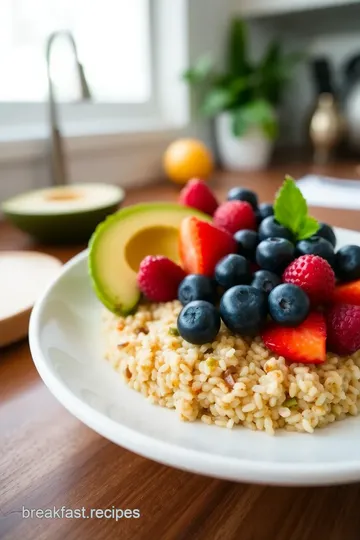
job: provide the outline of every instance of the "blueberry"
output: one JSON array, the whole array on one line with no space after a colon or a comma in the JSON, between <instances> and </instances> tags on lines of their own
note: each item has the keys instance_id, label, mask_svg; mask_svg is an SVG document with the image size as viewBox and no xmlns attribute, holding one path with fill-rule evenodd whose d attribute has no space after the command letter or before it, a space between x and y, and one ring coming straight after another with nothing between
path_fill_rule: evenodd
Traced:
<instances>
[{"instance_id":1,"label":"blueberry","mask_svg":"<svg viewBox=\"0 0 360 540\"><path fill-rule=\"evenodd\" d=\"M260 332L261 328L267 317L267 299L266 294L254 287L243 285L238 285L227 290L222 297L220 303L220 315L229 330L235 333L252 336L256 335Z\"/></svg>"},{"instance_id":2,"label":"blueberry","mask_svg":"<svg viewBox=\"0 0 360 540\"><path fill-rule=\"evenodd\" d=\"M347 245L338 250L335 256L335 271L338 278L344 281L348 281L360 279L360 247L355 245Z\"/></svg>"},{"instance_id":3,"label":"blueberry","mask_svg":"<svg viewBox=\"0 0 360 540\"><path fill-rule=\"evenodd\" d=\"M180 284L178 290L178 298L180 302L184 305L196 300L203 300L214 304L216 297L214 283L211 279L204 275L196 274L191 274L186 276Z\"/></svg>"},{"instance_id":4,"label":"blueberry","mask_svg":"<svg viewBox=\"0 0 360 540\"><path fill-rule=\"evenodd\" d=\"M320 223L320 227L315 236L319 236L330 242L335 249L336 243L336 236L332 227L329 225L325 223Z\"/></svg>"},{"instance_id":5,"label":"blueberry","mask_svg":"<svg viewBox=\"0 0 360 540\"><path fill-rule=\"evenodd\" d=\"M240 255L234 254L230 254L221 259L217 264L215 268L215 277L217 284L226 289L237 285L250 283L251 277L250 265L246 258Z\"/></svg>"},{"instance_id":6,"label":"blueberry","mask_svg":"<svg viewBox=\"0 0 360 540\"><path fill-rule=\"evenodd\" d=\"M296 326L302 323L308 315L310 307L310 301L306 293L298 286L291 284L281 284L273 289L270 294L268 300L270 314L273 320L283 326Z\"/></svg>"},{"instance_id":7,"label":"blueberry","mask_svg":"<svg viewBox=\"0 0 360 540\"><path fill-rule=\"evenodd\" d=\"M283 238L275 238L268 238L259 243L256 252L256 261L261 268L275 273L280 273L293 261L295 253L295 249L293 244L290 241Z\"/></svg>"},{"instance_id":8,"label":"blueberry","mask_svg":"<svg viewBox=\"0 0 360 540\"><path fill-rule=\"evenodd\" d=\"M259 228L259 235L260 241L271 237L284 238L290 241L293 241L293 236L290 230L280 224L276 221L274 216L269 216L262 221Z\"/></svg>"},{"instance_id":9,"label":"blueberry","mask_svg":"<svg viewBox=\"0 0 360 540\"><path fill-rule=\"evenodd\" d=\"M256 288L263 291L264 293L268 294L276 287L281 284L281 280L279 276L272 272L265 270L260 270L256 272L255 271L251 285Z\"/></svg>"},{"instance_id":10,"label":"blueberry","mask_svg":"<svg viewBox=\"0 0 360 540\"><path fill-rule=\"evenodd\" d=\"M256 248L259 242L258 233L252 230L240 230L235 233L234 238L237 243L238 254L245 257L253 262L255 261Z\"/></svg>"},{"instance_id":11,"label":"blueberry","mask_svg":"<svg viewBox=\"0 0 360 540\"><path fill-rule=\"evenodd\" d=\"M250 190L243 188L239 187L235 187L229 190L227 198L230 201L235 200L244 201L248 202L252 206L254 210L257 210L258 204L258 199L256 193Z\"/></svg>"},{"instance_id":12,"label":"blueberry","mask_svg":"<svg viewBox=\"0 0 360 540\"><path fill-rule=\"evenodd\" d=\"M221 322L219 313L212 303L201 300L188 303L181 311L178 317L177 326L179 333L187 342L198 345L212 342L216 337L220 328Z\"/></svg>"},{"instance_id":13,"label":"blueberry","mask_svg":"<svg viewBox=\"0 0 360 540\"><path fill-rule=\"evenodd\" d=\"M257 217L258 223L259 224L266 218L274 215L274 212L273 205L268 203L263 203L261 204L260 204L256 213Z\"/></svg>"},{"instance_id":14,"label":"blueberry","mask_svg":"<svg viewBox=\"0 0 360 540\"><path fill-rule=\"evenodd\" d=\"M319 236L311 236L313 237L303 240L299 241L296 246L296 252L297 256L311 254L319 256L328 261L331 266L333 266L335 258L334 249L330 242Z\"/></svg>"}]
</instances>

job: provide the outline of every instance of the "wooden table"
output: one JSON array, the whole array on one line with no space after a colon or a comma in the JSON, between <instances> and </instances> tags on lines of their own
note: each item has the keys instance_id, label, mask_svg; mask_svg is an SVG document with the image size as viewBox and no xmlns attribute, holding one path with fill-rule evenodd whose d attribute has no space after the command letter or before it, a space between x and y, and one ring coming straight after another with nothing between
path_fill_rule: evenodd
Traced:
<instances>
[{"instance_id":1,"label":"wooden table","mask_svg":"<svg viewBox=\"0 0 360 540\"><path fill-rule=\"evenodd\" d=\"M43 384L33 365L27 343L23 342L0 352L0 538L4 540L33 539L41 540L118 539L189 540L193 539L290 540L358 540L360 536L360 484L321 488L286 488L237 484L199 476L163 466L138 456L107 441L80 423L59 404ZM53 519L22 519L22 509L54 508L100 508L139 509L141 515L139 519ZM213 185L222 197L230 186L239 184L250 186L258 191L262 201L270 201L286 170L279 168L270 172L244 175L218 174ZM53 254L66 261L83 247L49 247L34 245L26 236L5 224L0 224L0 249L36 249ZM315 208L312 215L336 225L360 230L360 213L355 212ZM127 204L142 200L175 200L177 190L174 186L161 184L132 192L127 199ZM328 167L320 172L351 178L359 177L354 165ZM303 165L293 165L290 172L297 177L311 169Z\"/></svg>"}]
</instances>

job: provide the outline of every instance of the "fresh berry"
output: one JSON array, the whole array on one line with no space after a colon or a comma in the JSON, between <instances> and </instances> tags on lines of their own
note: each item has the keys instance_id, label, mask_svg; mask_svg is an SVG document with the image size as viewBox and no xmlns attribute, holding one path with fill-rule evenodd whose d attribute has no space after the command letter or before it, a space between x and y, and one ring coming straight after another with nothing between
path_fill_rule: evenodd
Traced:
<instances>
[{"instance_id":1,"label":"fresh berry","mask_svg":"<svg viewBox=\"0 0 360 540\"><path fill-rule=\"evenodd\" d=\"M179 243L180 255L183 266L187 273L194 274L203 274L212 277L214 272L215 267L218 261L227 254L236 252L236 242L230 234L207 222L202 221L192 215L183 220L180 227L180 238Z\"/></svg>"},{"instance_id":2,"label":"fresh berry","mask_svg":"<svg viewBox=\"0 0 360 540\"><path fill-rule=\"evenodd\" d=\"M279 276L272 272L265 270L259 270L254 273L253 279L251 285L256 288L262 291L268 295L274 288L281 284L281 280Z\"/></svg>"},{"instance_id":3,"label":"fresh berry","mask_svg":"<svg viewBox=\"0 0 360 540\"><path fill-rule=\"evenodd\" d=\"M332 227L329 225L325 223L319 223L320 226L318 231L317 231L316 235L321 237L329 241L335 249L336 243L336 236Z\"/></svg>"},{"instance_id":4,"label":"fresh berry","mask_svg":"<svg viewBox=\"0 0 360 540\"><path fill-rule=\"evenodd\" d=\"M295 285L285 283L278 286L271 291L268 299L270 315L274 321L284 326L297 326L303 322L308 316L310 307L310 300L306 293L300 288Z\"/></svg>"},{"instance_id":5,"label":"fresh berry","mask_svg":"<svg viewBox=\"0 0 360 540\"><path fill-rule=\"evenodd\" d=\"M299 241L296 246L296 253L298 257L311 254L319 256L328 261L331 266L333 266L335 257L334 253L334 249L330 242L319 236L314 236L304 240Z\"/></svg>"},{"instance_id":6,"label":"fresh berry","mask_svg":"<svg viewBox=\"0 0 360 540\"><path fill-rule=\"evenodd\" d=\"M335 278L334 271L326 260L316 255L303 255L292 262L286 269L283 275L283 281L298 286L306 292L312 304L315 305L328 302L332 300L333 295L335 288Z\"/></svg>"},{"instance_id":7,"label":"fresh berry","mask_svg":"<svg viewBox=\"0 0 360 540\"><path fill-rule=\"evenodd\" d=\"M338 285L336 285L332 300L336 303L342 303L355 305L360 306L360 280L355 281Z\"/></svg>"},{"instance_id":8,"label":"fresh berry","mask_svg":"<svg viewBox=\"0 0 360 540\"><path fill-rule=\"evenodd\" d=\"M215 279L218 284L225 289L228 289L236 285L247 284L251 282L251 276L250 265L247 259L241 255L231 254L226 256L218 262L215 268Z\"/></svg>"},{"instance_id":9,"label":"fresh berry","mask_svg":"<svg viewBox=\"0 0 360 540\"><path fill-rule=\"evenodd\" d=\"M256 219L254 211L250 204L244 201L229 201L220 205L215 212L214 217L214 224L232 234L233 234L240 230L247 229L256 230Z\"/></svg>"},{"instance_id":10,"label":"fresh berry","mask_svg":"<svg viewBox=\"0 0 360 540\"><path fill-rule=\"evenodd\" d=\"M262 221L259 228L259 236L260 240L263 240L272 237L280 238L284 238L290 241L293 241L293 236L290 230L280 224L276 221L274 216L269 216Z\"/></svg>"},{"instance_id":11,"label":"fresh berry","mask_svg":"<svg viewBox=\"0 0 360 540\"><path fill-rule=\"evenodd\" d=\"M233 332L243 335L254 336L258 334L266 319L267 313L267 296L261 291L253 287L245 285L238 285L227 290L223 295L220 302L220 314L226 326Z\"/></svg>"},{"instance_id":12,"label":"fresh berry","mask_svg":"<svg viewBox=\"0 0 360 540\"><path fill-rule=\"evenodd\" d=\"M281 273L290 263L294 258L295 247L292 243L284 238L267 238L258 245L256 252L256 261L261 268L276 273Z\"/></svg>"},{"instance_id":13,"label":"fresh berry","mask_svg":"<svg viewBox=\"0 0 360 540\"><path fill-rule=\"evenodd\" d=\"M262 221L266 218L274 215L274 209L272 204L266 203L261 203L256 211L256 214L257 224L260 225Z\"/></svg>"},{"instance_id":14,"label":"fresh berry","mask_svg":"<svg viewBox=\"0 0 360 540\"><path fill-rule=\"evenodd\" d=\"M267 203L263 203L259 205L258 212L260 220L261 221L268 217L275 215L274 214L274 209L272 204Z\"/></svg>"},{"instance_id":15,"label":"fresh berry","mask_svg":"<svg viewBox=\"0 0 360 540\"><path fill-rule=\"evenodd\" d=\"M282 326L275 322L270 322L261 335L265 346L273 352L283 357L290 362L307 363L311 363L316 364L325 362L326 358L326 325L324 316L320 313L314 312L309 314L306 320L298 326L294 328Z\"/></svg>"},{"instance_id":16,"label":"fresh berry","mask_svg":"<svg viewBox=\"0 0 360 540\"><path fill-rule=\"evenodd\" d=\"M213 193L205 182L199 179L191 179L181 191L179 197L179 203L186 206L195 208L212 216L217 208L219 203Z\"/></svg>"},{"instance_id":17,"label":"fresh berry","mask_svg":"<svg viewBox=\"0 0 360 540\"><path fill-rule=\"evenodd\" d=\"M197 274L191 274L186 276L180 284L178 290L178 298L180 302L184 305L196 300L203 300L214 304L216 297L214 283L209 277L203 275Z\"/></svg>"},{"instance_id":18,"label":"fresh berry","mask_svg":"<svg viewBox=\"0 0 360 540\"><path fill-rule=\"evenodd\" d=\"M343 247L336 253L335 258L335 271L338 278L343 281L351 281L355 280L360 279L360 247L355 245L348 245Z\"/></svg>"},{"instance_id":19,"label":"fresh berry","mask_svg":"<svg viewBox=\"0 0 360 540\"><path fill-rule=\"evenodd\" d=\"M242 201L246 201L252 206L254 210L257 210L258 204L258 199L256 193L252 191L245 188L237 187L233 187L228 193L227 197L228 201L235 201L233 200Z\"/></svg>"},{"instance_id":20,"label":"fresh berry","mask_svg":"<svg viewBox=\"0 0 360 540\"><path fill-rule=\"evenodd\" d=\"M216 337L220 328L221 322L219 313L212 303L201 300L190 302L183 308L178 317L177 326L179 333L187 342L198 345L212 342Z\"/></svg>"},{"instance_id":21,"label":"fresh berry","mask_svg":"<svg viewBox=\"0 0 360 540\"><path fill-rule=\"evenodd\" d=\"M344 304L340 304L332 307L327 314L328 349L339 355L347 355L352 354L360 349L360 306L355 306Z\"/></svg>"},{"instance_id":22,"label":"fresh berry","mask_svg":"<svg viewBox=\"0 0 360 540\"><path fill-rule=\"evenodd\" d=\"M185 276L184 270L175 263L166 257L162 256L147 256L141 261L137 277L138 285L142 293L146 296L148 300L155 302L165 302L173 300L177 298L177 293L179 285Z\"/></svg>"},{"instance_id":23,"label":"fresh berry","mask_svg":"<svg viewBox=\"0 0 360 540\"><path fill-rule=\"evenodd\" d=\"M238 254L243 256L247 258L251 261L255 261L256 250L259 240L257 232L250 230L239 230L234 234L234 238L237 243L238 250Z\"/></svg>"}]
</instances>

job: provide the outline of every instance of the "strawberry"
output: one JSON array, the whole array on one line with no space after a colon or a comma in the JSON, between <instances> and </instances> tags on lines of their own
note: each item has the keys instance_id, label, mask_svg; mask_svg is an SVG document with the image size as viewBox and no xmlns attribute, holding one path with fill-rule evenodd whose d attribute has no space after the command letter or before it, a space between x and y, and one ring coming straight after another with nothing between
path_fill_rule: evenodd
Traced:
<instances>
[{"instance_id":1,"label":"strawberry","mask_svg":"<svg viewBox=\"0 0 360 540\"><path fill-rule=\"evenodd\" d=\"M283 357L290 362L308 363L312 363L316 364L325 362L326 356L326 325L324 316L317 312L313 312L308 315L306 320L298 326L294 328L290 327L284 327L274 322L270 322L262 333L262 338L266 347L275 353Z\"/></svg>"},{"instance_id":2,"label":"strawberry","mask_svg":"<svg viewBox=\"0 0 360 540\"><path fill-rule=\"evenodd\" d=\"M187 217L182 222L180 228L180 243L179 247L181 260L184 268L188 273L199 274L203 274L212 277L217 263L222 257L231 253L236 253L237 248L235 240L230 234L207 222L202 221L195 217Z\"/></svg>"},{"instance_id":3,"label":"strawberry","mask_svg":"<svg viewBox=\"0 0 360 540\"><path fill-rule=\"evenodd\" d=\"M324 259L315 255L303 255L292 262L286 269L283 275L283 282L296 285L304 290L307 294L312 304L315 305L331 301L335 287L335 274L328 262Z\"/></svg>"},{"instance_id":4,"label":"strawberry","mask_svg":"<svg viewBox=\"0 0 360 540\"><path fill-rule=\"evenodd\" d=\"M333 296L333 301L336 303L352 304L353 305L360 306L360 280L356 280L348 283L340 284L336 287Z\"/></svg>"},{"instance_id":5,"label":"strawberry","mask_svg":"<svg viewBox=\"0 0 360 540\"><path fill-rule=\"evenodd\" d=\"M185 187L181 191L179 197L179 203L183 205L195 208L212 216L217 208L218 206L218 202L213 193L203 180L194 178L187 183Z\"/></svg>"},{"instance_id":6,"label":"strawberry","mask_svg":"<svg viewBox=\"0 0 360 540\"><path fill-rule=\"evenodd\" d=\"M165 302L173 300L177 298L177 293L179 285L186 275L183 269L178 265L166 257L162 256L147 256L142 261L140 265L137 277L138 286L142 292L150 301L159 302Z\"/></svg>"},{"instance_id":7,"label":"strawberry","mask_svg":"<svg viewBox=\"0 0 360 540\"><path fill-rule=\"evenodd\" d=\"M248 202L235 200L237 201L229 201L222 204L218 207L214 214L214 224L220 228L225 230L231 234L235 234L237 231L245 229L256 230L257 224L255 213L252 207Z\"/></svg>"},{"instance_id":8,"label":"strawberry","mask_svg":"<svg viewBox=\"0 0 360 540\"><path fill-rule=\"evenodd\" d=\"M342 355L348 355L353 353L360 349L360 306L356 306L344 304L336 304L328 311L326 321L327 319L328 343L329 349L333 352Z\"/></svg>"}]
</instances>

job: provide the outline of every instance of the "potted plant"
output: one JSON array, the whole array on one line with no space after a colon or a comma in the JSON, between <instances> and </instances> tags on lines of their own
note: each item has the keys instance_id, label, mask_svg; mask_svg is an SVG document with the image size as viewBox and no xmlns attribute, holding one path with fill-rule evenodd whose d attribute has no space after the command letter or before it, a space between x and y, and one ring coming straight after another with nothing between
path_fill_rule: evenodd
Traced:
<instances>
[{"instance_id":1,"label":"potted plant","mask_svg":"<svg viewBox=\"0 0 360 540\"><path fill-rule=\"evenodd\" d=\"M183 78L200 93L201 101L201 113L206 117L215 119L215 132L221 161L225 167L232 170L261 169L268 164L278 132L277 108L280 102L285 87L291 76L293 68L300 58L298 54L284 54L279 43L275 41L270 44L261 59L257 62L252 61L248 54L246 25L241 19L234 19L231 25L228 42L226 70L223 74L215 71L210 56L202 57L183 74Z\"/></svg>"}]
</instances>

